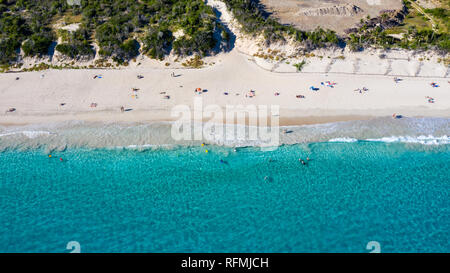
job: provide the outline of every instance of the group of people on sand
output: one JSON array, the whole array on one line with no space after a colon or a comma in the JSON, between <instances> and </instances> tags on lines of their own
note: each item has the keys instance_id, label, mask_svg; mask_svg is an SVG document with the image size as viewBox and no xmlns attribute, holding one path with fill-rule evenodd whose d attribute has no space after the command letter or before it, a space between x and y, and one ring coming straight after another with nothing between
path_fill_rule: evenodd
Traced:
<instances>
[{"instance_id":1,"label":"group of people on sand","mask_svg":"<svg viewBox=\"0 0 450 273\"><path fill-rule=\"evenodd\" d=\"M321 82L321 86L326 86L332 88L338 84L330 81ZM245 98L254 98L256 95L256 91L251 90L245 94ZM135 99L139 98L138 94L139 88L132 88L132 93L131 97ZM361 94L370 90L365 87L361 87L363 88L358 88L353 91L357 92ZM195 88L195 94L200 95L207 91L200 88ZM159 94L163 95L163 99L169 100L172 96L167 95L166 92L162 92ZM435 103L435 99L428 96L424 98L426 98L429 103ZM434 88L440 87L438 83L433 82L429 84ZM16 108L9 108L5 113L11 113L16 111ZM93 76L93 79L100 79L104 77L99 74ZM307 98L303 95L299 94L295 96L298 99L303 99ZM90 105L91 108L95 108L99 105L95 102L92 102ZM394 82L398 83L403 80L397 77L394 77ZM314 91L318 91L320 89L311 85L310 90ZM275 97L282 96L280 92L277 91L273 93ZM139 74L137 77L139 80L145 77ZM120 108L121 112L125 112L125 108L123 106ZM401 116L394 114L393 117L396 118L401 118ZM171 74L172 77L177 77L173 71ZM229 92L222 93L227 96L229 95ZM66 104L61 102L60 106L64 106ZM20 79L19 77L16 77L16 81ZM236 97L240 95L239 93L236 93Z\"/></svg>"},{"instance_id":2,"label":"group of people on sand","mask_svg":"<svg viewBox=\"0 0 450 273\"><path fill-rule=\"evenodd\" d=\"M362 88L358 88L353 91L358 92L361 94L364 92L368 92L370 90L368 88L364 87L361 89Z\"/></svg>"},{"instance_id":3,"label":"group of people on sand","mask_svg":"<svg viewBox=\"0 0 450 273\"><path fill-rule=\"evenodd\" d=\"M204 92L205 91L201 88L196 88L194 92L194 93L198 95L202 95Z\"/></svg>"},{"instance_id":4,"label":"group of people on sand","mask_svg":"<svg viewBox=\"0 0 450 273\"><path fill-rule=\"evenodd\" d=\"M326 81L325 82L321 82L322 87L323 86L326 86L332 88L334 88L337 84L336 82Z\"/></svg>"},{"instance_id":5,"label":"group of people on sand","mask_svg":"<svg viewBox=\"0 0 450 273\"><path fill-rule=\"evenodd\" d=\"M404 116L395 113L392 115L393 119L402 119L403 117Z\"/></svg>"},{"instance_id":6,"label":"group of people on sand","mask_svg":"<svg viewBox=\"0 0 450 273\"><path fill-rule=\"evenodd\" d=\"M160 95L163 95L163 99L169 100L171 98L170 95L167 95L167 92L160 92Z\"/></svg>"},{"instance_id":7,"label":"group of people on sand","mask_svg":"<svg viewBox=\"0 0 450 273\"><path fill-rule=\"evenodd\" d=\"M300 99L304 99L307 97L305 96L300 94L295 96L297 97L295 98ZM281 93L279 92L275 92L274 95L275 96L277 97L281 95Z\"/></svg>"},{"instance_id":8,"label":"group of people on sand","mask_svg":"<svg viewBox=\"0 0 450 273\"><path fill-rule=\"evenodd\" d=\"M398 83L403 80L397 77L394 77L394 82L396 83Z\"/></svg>"},{"instance_id":9,"label":"group of people on sand","mask_svg":"<svg viewBox=\"0 0 450 273\"><path fill-rule=\"evenodd\" d=\"M256 96L256 92L257 91L251 90L244 96L247 98L252 98Z\"/></svg>"},{"instance_id":10,"label":"group of people on sand","mask_svg":"<svg viewBox=\"0 0 450 273\"><path fill-rule=\"evenodd\" d=\"M138 91L140 91L140 89L138 88L132 88L132 91L131 98L136 99L140 98L139 97L138 95Z\"/></svg>"}]
</instances>

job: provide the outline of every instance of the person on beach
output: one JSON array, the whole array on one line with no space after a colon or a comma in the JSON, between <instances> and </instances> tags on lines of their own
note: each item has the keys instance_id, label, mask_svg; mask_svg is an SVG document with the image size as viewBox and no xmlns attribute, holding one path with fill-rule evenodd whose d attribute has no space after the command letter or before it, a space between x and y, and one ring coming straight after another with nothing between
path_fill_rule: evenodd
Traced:
<instances>
[{"instance_id":1,"label":"person on beach","mask_svg":"<svg viewBox=\"0 0 450 273\"><path fill-rule=\"evenodd\" d=\"M125 111L124 105L123 107L122 105L120 109L123 114Z\"/></svg>"},{"instance_id":2,"label":"person on beach","mask_svg":"<svg viewBox=\"0 0 450 273\"><path fill-rule=\"evenodd\" d=\"M246 94L246 98L252 98L256 96L256 92L252 90L251 90Z\"/></svg>"}]
</instances>

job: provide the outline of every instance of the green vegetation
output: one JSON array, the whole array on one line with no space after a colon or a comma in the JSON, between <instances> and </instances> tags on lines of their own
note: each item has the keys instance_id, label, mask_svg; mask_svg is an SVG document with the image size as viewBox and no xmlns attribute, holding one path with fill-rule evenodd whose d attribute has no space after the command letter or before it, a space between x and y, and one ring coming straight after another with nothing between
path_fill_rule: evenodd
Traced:
<instances>
[{"instance_id":1,"label":"green vegetation","mask_svg":"<svg viewBox=\"0 0 450 273\"><path fill-rule=\"evenodd\" d=\"M302 42L306 45L307 49L312 49L320 47L336 46L341 43L345 43L353 50L360 50L366 47L377 46L386 48L399 47L407 49L425 49L436 48L445 51L450 51L450 38L448 30L448 25L450 24L448 3L444 4L446 8L440 8L424 11L435 17L436 21L440 21L442 26L439 31L433 30L433 25L429 18L418 11L412 6L410 1L404 0L408 13L402 24L397 27L385 29L379 26L373 27L369 27L367 23L372 18L367 17L367 22L363 19L361 21L361 26L356 33L352 33L348 37L340 38L333 31L325 30L319 28L312 32L306 32L298 30L290 26L283 25L271 18L265 15L263 10L256 0L224 0L242 26L244 31L250 34L256 34L263 33L266 40L266 45L278 41L284 41L288 37L294 37L297 41ZM380 16L381 23L386 21L390 18L387 13Z\"/></svg>"},{"instance_id":2,"label":"green vegetation","mask_svg":"<svg viewBox=\"0 0 450 273\"><path fill-rule=\"evenodd\" d=\"M205 63L203 61L199 55L194 55L196 56L188 60L184 63L182 63L183 66L188 67L195 68L199 68L203 67Z\"/></svg>"},{"instance_id":3,"label":"green vegetation","mask_svg":"<svg viewBox=\"0 0 450 273\"><path fill-rule=\"evenodd\" d=\"M21 49L25 56L46 56L58 40L55 50L72 59L90 59L95 56L94 41L97 45L104 64L111 58L118 64L125 65L141 53L155 59L162 59L172 52L180 56L196 56L200 58L211 53L218 45L217 36L228 42L231 38L222 25L218 24L214 11L201 0L80 0L81 5L68 5L77 1L57 0L38 1L34 0L0 0L0 66L13 65L18 59ZM281 24L266 14L257 0L223 0L243 27L243 31L251 35L263 34L266 44L293 39L304 44L306 49L340 46L346 44L355 50L374 45L387 48L396 47L411 49L425 49L436 48L447 52L450 51L450 38L449 1L441 1L441 7L433 9L419 9L415 3L408 0L404 0L408 12L401 25L388 29L368 24L377 18L362 20L360 29L346 37L338 37L335 32L318 28L311 32L300 31L291 26ZM379 20L389 20L389 15L383 14ZM74 28L61 29L62 26L76 24Z\"/></svg>"},{"instance_id":4,"label":"green vegetation","mask_svg":"<svg viewBox=\"0 0 450 273\"><path fill-rule=\"evenodd\" d=\"M448 9L440 8L437 8L433 9L425 9L425 12L434 18L435 22L436 20L438 30L439 30L444 33L448 33L450 30L450 10Z\"/></svg>"},{"instance_id":5,"label":"green vegetation","mask_svg":"<svg viewBox=\"0 0 450 273\"><path fill-rule=\"evenodd\" d=\"M92 45L94 41L100 46L99 54L105 58L111 58L120 64L126 63L138 55L141 41L143 47L142 51L150 57L160 59L170 53L171 47L178 55L191 55L196 53L202 56L209 54L215 46L214 32L221 29L216 22L216 18L212 9L200 0L81 0L81 6L69 5L67 0L48 0L44 1L26 0L0 0L0 11L2 15L0 19L0 64L15 63L20 47L26 56L42 56L48 54L50 46L59 38L63 41L55 49L70 58L93 57L95 53ZM67 24L80 23L79 29L75 31L62 30L57 28L58 21ZM181 30L186 34L175 41L171 32Z\"/></svg>"},{"instance_id":6,"label":"green vegetation","mask_svg":"<svg viewBox=\"0 0 450 273\"><path fill-rule=\"evenodd\" d=\"M95 52L92 46L89 41L90 33L88 29L83 27L73 32L64 31L60 31L60 36L63 42L63 43L57 45L56 50L69 57L74 59L78 57L84 57L91 58L95 56Z\"/></svg>"},{"instance_id":7,"label":"green vegetation","mask_svg":"<svg viewBox=\"0 0 450 273\"><path fill-rule=\"evenodd\" d=\"M143 51L147 55L154 59L163 59L165 55L167 55L170 51L170 47L174 39L171 31L167 29L159 28L154 28L150 27L146 35L143 39L144 47Z\"/></svg>"},{"instance_id":8,"label":"green vegetation","mask_svg":"<svg viewBox=\"0 0 450 273\"><path fill-rule=\"evenodd\" d=\"M300 63L294 64L294 65L297 69L298 72L301 72L303 68L306 64L306 61L304 60Z\"/></svg>"},{"instance_id":9,"label":"green vegetation","mask_svg":"<svg viewBox=\"0 0 450 273\"><path fill-rule=\"evenodd\" d=\"M374 45L386 48L400 47L400 48L416 50L417 49L430 49L435 48L446 52L450 52L450 34L447 29L438 28L434 28L433 24L429 18L417 10L410 1L404 0L407 10L406 17L400 25L389 29L383 29L379 26L372 28L368 28L367 23L363 21L363 25L359 28L357 33L353 33L349 35L348 44L352 50L359 50L365 47ZM439 8L425 11L433 16L433 20L438 19L448 24L449 20L448 15L448 9Z\"/></svg>"}]
</instances>

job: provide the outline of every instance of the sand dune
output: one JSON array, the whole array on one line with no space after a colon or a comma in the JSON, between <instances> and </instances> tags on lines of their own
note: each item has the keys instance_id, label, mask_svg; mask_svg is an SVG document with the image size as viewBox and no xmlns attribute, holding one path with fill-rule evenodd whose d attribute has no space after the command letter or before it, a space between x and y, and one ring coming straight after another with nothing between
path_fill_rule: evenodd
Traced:
<instances>
[{"instance_id":1,"label":"sand dune","mask_svg":"<svg viewBox=\"0 0 450 273\"><path fill-rule=\"evenodd\" d=\"M402 0L313 0L285 0L281 1L277 0L262 0L261 2L266 8L270 12L284 24L291 24L303 30L314 30L317 26L334 30L343 34L345 30L356 26L362 18L366 18L367 16L376 17L384 10L400 10L402 7Z\"/></svg>"}]
</instances>

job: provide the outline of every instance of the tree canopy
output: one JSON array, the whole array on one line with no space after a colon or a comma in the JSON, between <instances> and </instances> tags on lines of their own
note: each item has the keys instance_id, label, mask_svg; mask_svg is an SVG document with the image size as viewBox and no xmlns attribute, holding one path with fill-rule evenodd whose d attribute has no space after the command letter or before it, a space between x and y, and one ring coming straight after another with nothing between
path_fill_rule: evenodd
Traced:
<instances>
[{"instance_id":1,"label":"tree canopy","mask_svg":"<svg viewBox=\"0 0 450 273\"><path fill-rule=\"evenodd\" d=\"M79 1L53 0L40 1L32 0L0 0L0 10L2 15L0 19L0 63L10 63L16 61L20 48L26 56L42 56L48 54L50 47L58 38L63 41L56 46L56 50L70 58L89 57L94 56L93 41L99 45L99 55L115 59L119 63L129 60L139 54L140 42L143 46L143 52L154 58L162 58L169 53L172 48L180 55L188 55L196 53L203 55L209 54L216 45L214 34L218 27L214 11L201 0L83 0ZM78 31L62 31L56 28L57 23L66 21L79 24ZM172 33L181 30L184 35L176 42Z\"/></svg>"}]
</instances>

